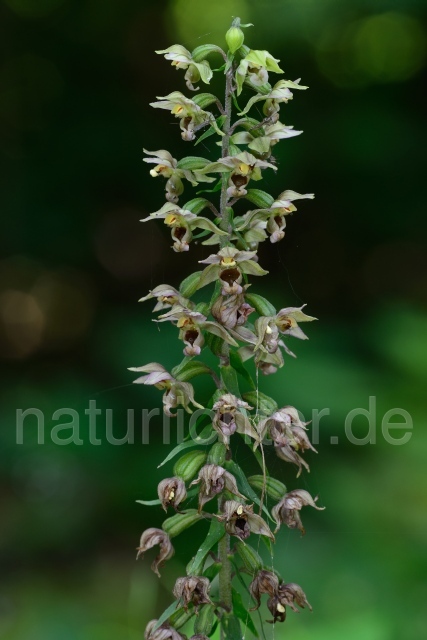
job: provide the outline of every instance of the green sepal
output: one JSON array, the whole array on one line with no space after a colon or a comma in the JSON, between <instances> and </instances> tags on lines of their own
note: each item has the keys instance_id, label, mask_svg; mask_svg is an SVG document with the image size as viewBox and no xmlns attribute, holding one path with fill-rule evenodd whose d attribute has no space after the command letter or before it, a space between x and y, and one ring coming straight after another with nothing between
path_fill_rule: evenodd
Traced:
<instances>
[{"instance_id":1,"label":"green sepal","mask_svg":"<svg viewBox=\"0 0 427 640\"><path fill-rule=\"evenodd\" d=\"M194 624L194 633L206 636L209 636L211 632L216 619L215 611L216 605L212 604L205 604L200 608Z\"/></svg>"},{"instance_id":2,"label":"green sepal","mask_svg":"<svg viewBox=\"0 0 427 640\"><path fill-rule=\"evenodd\" d=\"M233 586L232 588L232 596L233 610L236 615L256 638L260 637L250 614L244 604L242 596Z\"/></svg>"},{"instance_id":3,"label":"green sepal","mask_svg":"<svg viewBox=\"0 0 427 640\"><path fill-rule=\"evenodd\" d=\"M199 451L194 451L188 452L177 461L174 466L173 469L174 476L182 478L186 482L192 480L198 472L201 467L205 464L207 457L206 452L198 450Z\"/></svg>"},{"instance_id":4,"label":"green sepal","mask_svg":"<svg viewBox=\"0 0 427 640\"><path fill-rule=\"evenodd\" d=\"M244 197L251 202L261 209L269 209L274 202L274 198L271 195L264 191L259 189L249 189Z\"/></svg>"},{"instance_id":5,"label":"green sepal","mask_svg":"<svg viewBox=\"0 0 427 640\"><path fill-rule=\"evenodd\" d=\"M223 466L225 462L226 458L227 449L224 443L217 442L213 445L208 454L208 464L214 464L218 466Z\"/></svg>"},{"instance_id":6,"label":"green sepal","mask_svg":"<svg viewBox=\"0 0 427 640\"><path fill-rule=\"evenodd\" d=\"M165 532L172 538L180 534L204 517L195 509L189 509L184 512L176 514L164 521L162 527Z\"/></svg>"},{"instance_id":7,"label":"green sepal","mask_svg":"<svg viewBox=\"0 0 427 640\"><path fill-rule=\"evenodd\" d=\"M277 312L274 306L264 297L257 294L251 293L247 293L245 296L250 305L253 306L259 315L264 316L276 316Z\"/></svg>"},{"instance_id":8,"label":"green sepal","mask_svg":"<svg viewBox=\"0 0 427 640\"><path fill-rule=\"evenodd\" d=\"M244 399L252 406L253 406L261 413L265 415L270 415L278 410L278 405L276 401L272 398L261 392L255 390L243 394Z\"/></svg>"},{"instance_id":9,"label":"green sepal","mask_svg":"<svg viewBox=\"0 0 427 640\"><path fill-rule=\"evenodd\" d=\"M286 494L287 490L286 486L280 481L268 475L265 479L262 475L255 475L248 478L249 484L258 491L262 492L264 485L266 492L270 497L276 501L280 501L284 496Z\"/></svg>"},{"instance_id":10,"label":"green sepal","mask_svg":"<svg viewBox=\"0 0 427 640\"><path fill-rule=\"evenodd\" d=\"M177 168L183 170L187 170L192 171L202 169L208 164L210 164L211 161L202 157L193 156L189 156L182 159L177 162Z\"/></svg>"},{"instance_id":11,"label":"green sepal","mask_svg":"<svg viewBox=\"0 0 427 640\"><path fill-rule=\"evenodd\" d=\"M209 54L214 53L219 53L222 57L223 51L219 46L211 44L204 44L198 46L191 52L191 56L194 62L200 62L206 58Z\"/></svg>"},{"instance_id":12,"label":"green sepal","mask_svg":"<svg viewBox=\"0 0 427 640\"><path fill-rule=\"evenodd\" d=\"M252 575L261 570L263 566L263 562L261 557L255 549L248 544L244 542L239 540L235 545L236 550L240 557L243 563L246 570Z\"/></svg>"},{"instance_id":13,"label":"green sepal","mask_svg":"<svg viewBox=\"0 0 427 640\"><path fill-rule=\"evenodd\" d=\"M198 271L191 274L182 281L179 288L180 293L186 298L190 298L197 291L199 284L202 271Z\"/></svg>"},{"instance_id":14,"label":"green sepal","mask_svg":"<svg viewBox=\"0 0 427 640\"><path fill-rule=\"evenodd\" d=\"M191 560L187 566L187 575L201 575L203 572L203 567L206 557L210 551L219 541L225 533L224 525L214 518L213 518L207 535L197 552L195 557Z\"/></svg>"}]
</instances>

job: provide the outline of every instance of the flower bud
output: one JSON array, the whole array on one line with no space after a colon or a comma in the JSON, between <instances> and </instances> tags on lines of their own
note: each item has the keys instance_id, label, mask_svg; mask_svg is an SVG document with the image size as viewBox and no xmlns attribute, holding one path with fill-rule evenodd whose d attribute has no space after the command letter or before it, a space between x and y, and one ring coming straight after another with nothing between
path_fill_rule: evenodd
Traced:
<instances>
[{"instance_id":1,"label":"flower bud","mask_svg":"<svg viewBox=\"0 0 427 640\"><path fill-rule=\"evenodd\" d=\"M233 54L243 45L244 39L244 35L242 31L239 26L232 26L227 32L225 37L227 45L231 53Z\"/></svg>"},{"instance_id":2,"label":"flower bud","mask_svg":"<svg viewBox=\"0 0 427 640\"><path fill-rule=\"evenodd\" d=\"M164 510L167 511L168 506L172 506L176 510L181 503L186 499L187 495L186 489L184 481L180 478L172 477L174 478L167 478L161 481L158 486L158 495Z\"/></svg>"}]
</instances>

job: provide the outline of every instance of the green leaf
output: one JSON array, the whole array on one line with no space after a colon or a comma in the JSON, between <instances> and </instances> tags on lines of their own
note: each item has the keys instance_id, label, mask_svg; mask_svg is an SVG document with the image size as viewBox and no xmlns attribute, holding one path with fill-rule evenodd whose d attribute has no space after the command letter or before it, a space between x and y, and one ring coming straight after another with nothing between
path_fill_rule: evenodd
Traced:
<instances>
[{"instance_id":1,"label":"green leaf","mask_svg":"<svg viewBox=\"0 0 427 640\"><path fill-rule=\"evenodd\" d=\"M193 440L183 442L177 445L166 457L158 466L157 468L161 467L171 460L182 451L189 448L197 446L201 444L206 444L206 442L200 442L202 439L202 433L199 438L191 439ZM197 440L199 439L199 443Z\"/></svg>"},{"instance_id":2,"label":"green leaf","mask_svg":"<svg viewBox=\"0 0 427 640\"><path fill-rule=\"evenodd\" d=\"M204 189L197 192L196 191L197 194L208 193L213 193L217 192L221 190L222 182L220 179L217 184L211 189Z\"/></svg>"},{"instance_id":3,"label":"green leaf","mask_svg":"<svg viewBox=\"0 0 427 640\"><path fill-rule=\"evenodd\" d=\"M264 316L274 316L278 313L275 308L267 299L260 295L252 293L245 294L247 300L255 309L259 315Z\"/></svg>"},{"instance_id":4,"label":"green leaf","mask_svg":"<svg viewBox=\"0 0 427 640\"><path fill-rule=\"evenodd\" d=\"M223 629L226 640L242 640L242 634L239 619L233 614L225 613L221 620L221 625Z\"/></svg>"},{"instance_id":5,"label":"green leaf","mask_svg":"<svg viewBox=\"0 0 427 640\"><path fill-rule=\"evenodd\" d=\"M258 632L252 619L251 615L248 611L247 606L244 605L242 596L233 586L232 591L232 596L233 610L236 615L257 639L259 636Z\"/></svg>"},{"instance_id":6,"label":"green leaf","mask_svg":"<svg viewBox=\"0 0 427 640\"><path fill-rule=\"evenodd\" d=\"M162 504L160 499L155 499L153 500L136 500L136 502L145 506L153 506Z\"/></svg>"},{"instance_id":7,"label":"green leaf","mask_svg":"<svg viewBox=\"0 0 427 640\"><path fill-rule=\"evenodd\" d=\"M200 575L203 571L203 567L206 557L210 551L219 541L225 533L224 525L214 518L213 518L207 535L197 552L195 557L190 562L187 567L187 575Z\"/></svg>"},{"instance_id":8,"label":"green leaf","mask_svg":"<svg viewBox=\"0 0 427 640\"><path fill-rule=\"evenodd\" d=\"M240 355L237 351L230 351L230 364L246 381L254 390L256 387L251 375L244 365L242 359Z\"/></svg>"},{"instance_id":9,"label":"green leaf","mask_svg":"<svg viewBox=\"0 0 427 640\"><path fill-rule=\"evenodd\" d=\"M204 517L204 516L195 509L189 509L184 512L178 513L165 520L162 525L162 529L172 538L180 534Z\"/></svg>"},{"instance_id":10,"label":"green leaf","mask_svg":"<svg viewBox=\"0 0 427 640\"><path fill-rule=\"evenodd\" d=\"M209 579L211 582L218 575L221 569L222 565L223 564L219 562L215 562L212 564L204 570L203 575Z\"/></svg>"},{"instance_id":11,"label":"green leaf","mask_svg":"<svg viewBox=\"0 0 427 640\"><path fill-rule=\"evenodd\" d=\"M254 502L259 506L262 504L258 496L252 488L249 483L247 479L245 474L238 464L232 460L225 462L225 466L227 470L231 472L236 478L239 490L249 499ZM269 520L274 521L270 514L265 505L263 505L263 511L266 515Z\"/></svg>"},{"instance_id":12,"label":"green leaf","mask_svg":"<svg viewBox=\"0 0 427 640\"><path fill-rule=\"evenodd\" d=\"M244 197L251 202L261 209L266 209L270 208L274 201L274 199L271 195L266 192L262 190L256 189L249 189Z\"/></svg>"},{"instance_id":13,"label":"green leaf","mask_svg":"<svg viewBox=\"0 0 427 640\"><path fill-rule=\"evenodd\" d=\"M195 143L195 146L207 138L211 136L216 132L214 128L215 127L210 126L198 139ZM222 127L225 121L226 117L225 115L224 115L217 117L216 122L218 129Z\"/></svg>"},{"instance_id":14,"label":"green leaf","mask_svg":"<svg viewBox=\"0 0 427 640\"><path fill-rule=\"evenodd\" d=\"M285 495L287 490L285 485L280 481L270 476L266 476L264 484L264 477L261 475L255 475L248 478L248 481L251 486L261 492L262 492L265 483L265 490L268 495L276 501L280 501Z\"/></svg>"},{"instance_id":15,"label":"green leaf","mask_svg":"<svg viewBox=\"0 0 427 640\"><path fill-rule=\"evenodd\" d=\"M204 168L208 163L209 165L211 161L202 157L192 156L188 156L178 161L177 165L177 169L188 170L192 171Z\"/></svg>"},{"instance_id":16,"label":"green leaf","mask_svg":"<svg viewBox=\"0 0 427 640\"><path fill-rule=\"evenodd\" d=\"M157 630L163 623L167 621L170 616L175 612L179 603L179 600L175 600L163 613L158 619L154 627L153 628L153 632Z\"/></svg>"},{"instance_id":17,"label":"green leaf","mask_svg":"<svg viewBox=\"0 0 427 640\"><path fill-rule=\"evenodd\" d=\"M182 281L179 288L180 293L185 297L190 298L197 291L202 271L198 271L191 274Z\"/></svg>"},{"instance_id":18,"label":"green leaf","mask_svg":"<svg viewBox=\"0 0 427 640\"><path fill-rule=\"evenodd\" d=\"M240 397L240 393L237 376L235 369L231 365L227 365L220 368L221 376L222 381L227 391L235 396Z\"/></svg>"},{"instance_id":19,"label":"green leaf","mask_svg":"<svg viewBox=\"0 0 427 640\"><path fill-rule=\"evenodd\" d=\"M212 370L205 363L198 361L193 360L183 365L178 371L175 367L171 372L174 377L181 381L186 382L190 380L196 376L204 374L212 374Z\"/></svg>"},{"instance_id":20,"label":"green leaf","mask_svg":"<svg viewBox=\"0 0 427 640\"><path fill-rule=\"evenodd\" d=\"M256 408L258 408L259 412L265 415L270 415L278 410L278 405L276 401L272 398L261 392L255 390L243 394L244 399L250 404Z\"/></svg>"}]
</instances>

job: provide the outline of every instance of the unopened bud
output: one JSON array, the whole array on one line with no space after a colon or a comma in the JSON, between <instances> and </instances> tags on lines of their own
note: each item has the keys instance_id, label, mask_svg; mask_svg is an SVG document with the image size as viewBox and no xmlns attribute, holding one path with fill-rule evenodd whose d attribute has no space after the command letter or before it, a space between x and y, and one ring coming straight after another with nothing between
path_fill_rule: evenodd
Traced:
<instances>
[{"instance_id":1,"label":"unopened bud","mask_svg":"<svg viewBox=\"0 0 427 640\"><path fill-rule=\"evenodd\" d=\"M243 32L239 26L232 26L227 32L225 37L227 45L231 53L234 54L243 44L244 40L244 36Z\"/></svg>"}]
</instances>

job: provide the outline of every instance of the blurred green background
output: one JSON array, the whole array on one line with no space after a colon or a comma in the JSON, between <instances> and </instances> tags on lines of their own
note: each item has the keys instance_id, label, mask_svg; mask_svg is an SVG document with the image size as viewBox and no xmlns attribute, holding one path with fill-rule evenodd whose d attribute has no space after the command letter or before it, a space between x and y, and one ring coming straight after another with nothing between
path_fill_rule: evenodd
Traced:
<instances>
[{"instance_id":1,"label":"blurred green background","mask_svg":"<svg viewBox=\"0 0 427 640\"><path fill-rule=\"evenodd\" d=\"M115 437L126 435L126 410L159 406L159 392L133 385L127 367L157 360L170 367L181 359L175 329L150 322L151 305L136 303L151 287L164 282L177 285L209 251L200 245L179 256L169 249L170 237L160 224L139 224L139 220L162 204L164 183L150 179L141 150L167 148L178 158L190 153L168 113L150 110L148 102L175 89L186 91L182 75L152 51L180 42L190 49L206 41L221 44L232 15L256 25L245 34L252 48L266 48L281 59L286 78L301 78L310 88L284 107L281 120L305 132L278 147L279 176L268 176L264 187L276 195L285 188L316 193L315 202L302 202L288 224L284 242L261 248L261 264L270 270L269 284L253 282L253 291L266 293L280 306L308 304L307 311L322 320L308 328L310 342L293 344L298 356L274 376L260 380L260 389L308 414L314 409L330 408L330 416L321 420L319 456L307 456L313 472L296 481L294 470L271 457L271 469L292 488L307 488L328 510L302 513L308 532L304 539L295 531L281 531L275 563L286 579L303 585L315 613L289 614L286 624L275 628L276 640L289 635L295 640L420 640L427 629L426 485L427 257L425 250L425 107L422 101L427 59L426 4L420 0L237 0L203 3L198 0L149 1L127 0L3 0L1 7L0 131L1 141L2 217L0 277L0 336L2 416L0 435L0 637L9 640L112 640L141 638L146 623L170 603L170 589L205 532L201 524L177 542L177 554L164 570L160 581L149 571L150 560L135 564L135 549L142 529L162 523L162 512L136 504L135 500L153 498L163 471L155 469L169 447L161 443L161 424L153 425L150 444L89 445L86 409L91 398L101 409L112 408ZM377 396L377 444L355 447L344 438L344 418L351 409L368 406L368 396ZM48 443L53 411L65 407L79 411L83 446L58 446ZM387 445L380 431L382 416L395 406L410 412L414 426L412 439L404 446ZM15 411L36 406L46 415L46 444L37 446L35 426L28 425L23 446L15 442ZM361 437L367 433L366 417L354 421L354 432ZM195 386L203 399L209 391L206 382ZM240 450L243 466L248 454Z\"/></svg>"}]
</instances>

